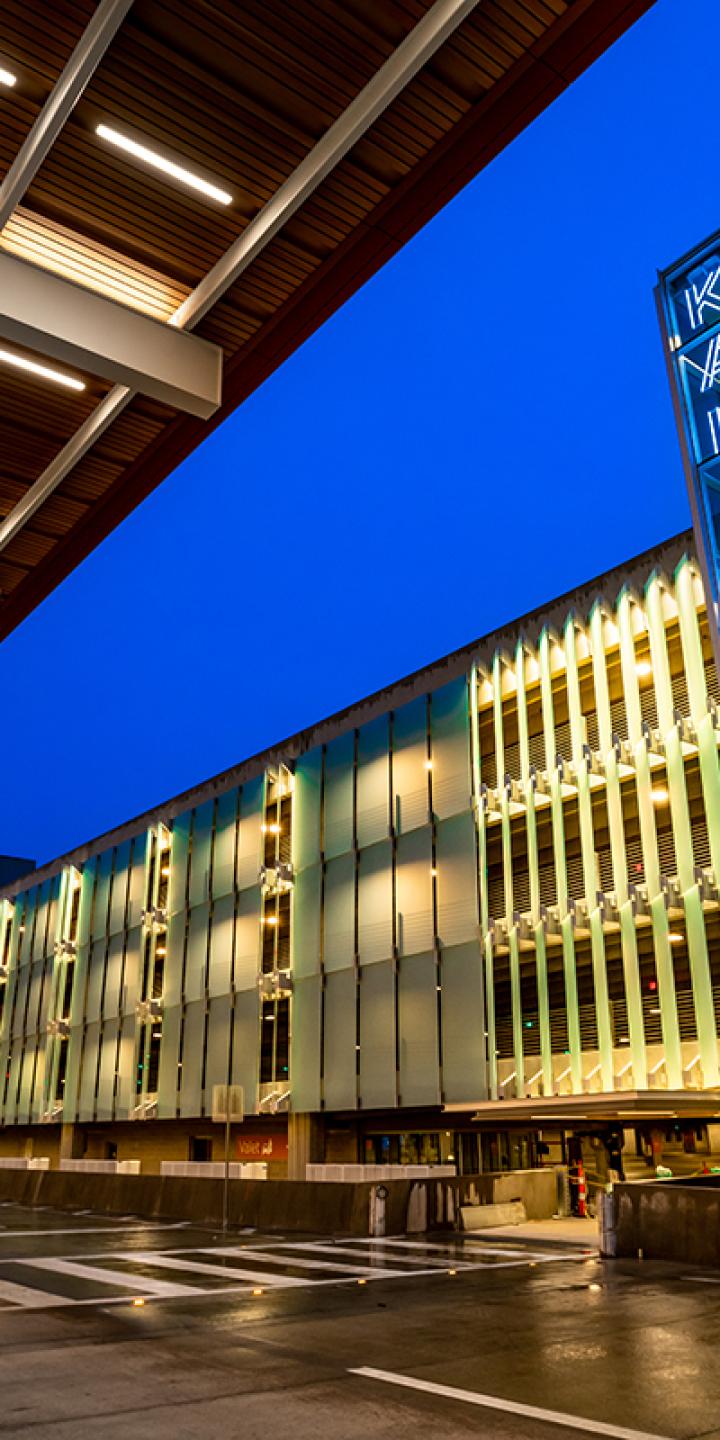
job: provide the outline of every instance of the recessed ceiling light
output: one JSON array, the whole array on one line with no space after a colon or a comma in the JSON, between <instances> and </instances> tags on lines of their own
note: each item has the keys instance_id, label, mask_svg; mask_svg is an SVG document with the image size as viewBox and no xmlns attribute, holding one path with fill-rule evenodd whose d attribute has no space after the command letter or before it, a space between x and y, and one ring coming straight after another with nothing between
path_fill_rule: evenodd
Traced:
<instances>
[{"instance_id":1,"label":"recessed ceiling light","mask_svg":"<svg viewBox=\"0 0 720 1440\"><path fill-rule=\"evenodd\" d=\"M16 83L17 78L13 73L2 67L0 67L0 84L7 87L13 87Z\"/></svg>"},{"instance_id":2,"label":"recessed ceiling light","mask_svg":"<svg viewBox=\"0 0 720 1440\"><path fill-rule=\"evenodd\" d=\"M647 677L652 674L652 664L647 660L639 660L636 665L636 675L641 678Z\"/></svg>"},{"instance_id":3,"label":"recessed ceiling light","mask_svg":"<svg viewBox=\"0 0 720 1440\"><path fill-rule=\"evenodd\" d=\"M233 196L184 167L178 164L149 147L133 140L112 127L101 123L96 126L96 133L99 137L152 168L170 176L190 188L224 205L231 205Z\"/></svg>"},{"instance_id":4,"label":"recessed ceiling light","mask_svg":"<svg viewBox=\"0 0 720 1440\"><path fill-rule=\"evenodd\" d=\"M682 933L676 932L669 932L668 939L671 944L676 944L683 943L684 937Z\"/></svg>"},{"instance_id":5,"label":"recessed ceiling light","mask_svg":"<svg viewBox=\"0 0 720 1440\"><path fill-rule=\"evenodd\" d=\"M0 349L0 362L25 371L52 382L76 391L82 391L86 388L85 382L73 376L32 360L27 357L4 349Z\"/></svg>"},{"instance_id":6,"label":"recessed ceiling light","mask_svg":"<svg viewBox=\"0 0 720 1440\"><path fill-rule=\"evenodd\" d=\"M667 803L669 799L669 794L666 788L662 787L657 787L652 789L651 796L653 803L657 806L663 805Z\"/></svg>"}]
</instances>

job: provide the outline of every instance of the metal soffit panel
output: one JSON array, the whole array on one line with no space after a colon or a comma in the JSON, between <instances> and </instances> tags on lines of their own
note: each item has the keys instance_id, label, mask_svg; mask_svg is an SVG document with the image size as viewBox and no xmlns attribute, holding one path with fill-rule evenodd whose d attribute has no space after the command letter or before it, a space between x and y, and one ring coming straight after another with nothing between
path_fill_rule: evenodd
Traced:
<instances>
[{"instance_id":1,"label":"metal soffit panel","mask_svg":"<svg viewBox=\"0 0 720 1440\"><path fill-rule=\"evenodd\" d=\"M651 5L654 0L482 0L466 4L425 0L221 0L136 0L130 7L82 0L43 0L29 12L21 0L0 0L0 64L18 75L13 88L0 88L0 173L9 172L88 27L104 8L127 11L63 118L62 125L0 234L0 248L165 320L177 309L200 337L223 348L223 402L210 421L182 414L156 398L124 392L88 375L83 393L70 394L0 365L0 636L6 634L223 419L456 192ZM103 142L95 131L101 123L160 152L229 193L230 204L219 204ZM404 72L399 61L436 10L442 25ZM380 70L388 83L376 106L357 104L363 91L370 101ZM52 481L35 507L30 488L48 473ZM98 405L106 407L103 425L91 419ZM72 444L83 423L88 443ZM329 145L328 133L348 143Z\"/></svg>"}]
</instances>

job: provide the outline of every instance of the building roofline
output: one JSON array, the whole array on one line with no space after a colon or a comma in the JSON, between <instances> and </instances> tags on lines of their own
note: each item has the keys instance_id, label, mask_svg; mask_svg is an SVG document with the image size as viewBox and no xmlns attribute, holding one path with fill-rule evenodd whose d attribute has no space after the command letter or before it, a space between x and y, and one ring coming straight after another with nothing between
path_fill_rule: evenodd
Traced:
<instances>
[{"instance_id":1,"label":"building roofline","mask_svg":"<svg viewBox=\"0 0 720 1440\"><path fill-rule=\"evenodd\" d=\"M307 751L420 696L429 693L465 673L471 663L490 664L494 652L515 642L521 633L531 639L547 628L560 628L570 611L588 616L598 596L617 584L617 594L629 585L641 589L652 569L674 570L685 555L695 554L692 529L688 529L603 573L423 667L215 775L162 802L0 888L0 899L8 898L57 874L67 865L79 865L161 821L168 822L183 812L256 777L270 765L295 760Z\"/></svg>"}]
</instances>

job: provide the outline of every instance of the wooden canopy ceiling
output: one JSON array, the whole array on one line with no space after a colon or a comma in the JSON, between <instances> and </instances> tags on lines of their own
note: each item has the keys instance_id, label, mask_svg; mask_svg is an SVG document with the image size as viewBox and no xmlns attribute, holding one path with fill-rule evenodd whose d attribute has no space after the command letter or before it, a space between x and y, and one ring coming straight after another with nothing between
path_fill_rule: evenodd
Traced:
<instances>
[{"instance_id":1,"label":"wooden canopy ceiling","mask_svg":"<svg viewBox=\"0 0 720 1440\"><path fill-rule=\"evenodd\" d=\"M223 255L431 6L431 0L136 0L1 235L0 248L47 267L59 253L66 273L83 285L121 269L141 291L146 310L165 320ZM133 399L0 552L0 638L8 633L160 482L339 306L654 2L650 0L479 0L474 9L210 310L194 331L224 350L223 404L207 422L138 395ZM15 86L0 92L0 174L7 172L96 9L90 0L0 0L0 64L18 75ZM0 522L9 514L111 387L88 375L83 393L69 393L0 364ZM220 207L100 143L96 124L112 124L214 180L232 194L232 204Z\"/></svg>"}]
</instances>

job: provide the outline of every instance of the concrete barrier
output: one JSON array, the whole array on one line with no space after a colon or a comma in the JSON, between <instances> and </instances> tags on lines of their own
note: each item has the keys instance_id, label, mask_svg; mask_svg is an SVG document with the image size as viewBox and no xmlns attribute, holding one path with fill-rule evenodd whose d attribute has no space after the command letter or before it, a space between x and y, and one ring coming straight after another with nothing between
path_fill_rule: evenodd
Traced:
<instances>
[{"instance_id":1,"label":"concrete barrier","mask_svg":"<svg viewBox=\"0 0 720 1440\"><path fill-rule=\"evenodd\" d=\"M306 1166L306 1180L326 1182L346 1180L353 1181L371 1181L455 1178L457 1173L454 1165L412 1165L390 1164L385 1165L365 1164L323 1164L311 1163Z\"/></svg>"},{"instance_id":2,"label":"concrete barrier","mask_svg":"<svg viewBox=\"0 0 720 1440\"><path fill-rule=\"evenodd\" d=\"M50 1166L50 1161L49 1157L5 1156L7 1157L0 1157L0 1169L23 1171L28 1171L49 1170Z\"/></svg>"},{"instance_id":3,"label":"concrete barrier","mask_svg":"<svg viewBox=\"0 0 720 1440\"><path fill-rule=\"evenodd\" d=\"M124 1161L112 1160L60 1158L59 1170L70 1173L91 1174L126 1175L139 1175L141 1170L141 1161L129 1159Z\"/></svg>"},{"instance_id":4,"label":"concrete barrier","mask_svg":"<svg viewBox=\"0 0 720 1440\"><path fill-rule=\"evenodd\" d=\"M224 1179L225 1169L224 1161L217 1162L163 1161L160 1166L161 1176L192 1179ZM267 1164L263 1162L231 1162L228 1167L229 1180L267 1180Z\"/></svg>"},{"instance_id":5,"label":"concrete barrier","mask_svg":"<svg viewBox=\"0 0 720 1440\"><path fill-rule=\"evenodd\" d=\"M59 1170L1 1169L0 1174L0 1199L30 1205L45 1205L61 1209L85 1208L103 1213L186 1220L205 1226L218 1227L222 1213L223 1179ZM242 1180L233 1180L229 1188L229 1218L231 1226L249 1226L270 1232L369 1235L378 1224L378 1183L345 1181ZM382 1222L385 1235L455 1228L460 1205L465 1203L472 1187L474 1201L522 1200L529 1218L546 1218L555 1212L555 1176L552 1170L435 1179L384 1180L379 1184L385 1191Z\"/></svg>"},{"instance_id":6,"label":"concrete barrier","mask_svg":"<svg viewBox=\"0 0 720 1440\"><path fill-rule=\"evenodd\" d=\"M518 1225L528 1220L524 1204L520 1201L464 1206L460 1206L461 1229L476 1231L497 1226Z\"/></svg>"},{"instance_id":7,"label":"concrete barrier","mask_svg":"<svg viewBox=\"0 0 720 1440\"><path fill-rule=\"evenodd\" d=\"M720 1188L711 1177L700 1176L690 1182L683 1179L633 1182L616 1184L613 1191L610 1227L614 1230L615 1252L618 1257L636 1256L640 1250L645 1257L720 1268Z\"/></svg>"}]
</instances>

